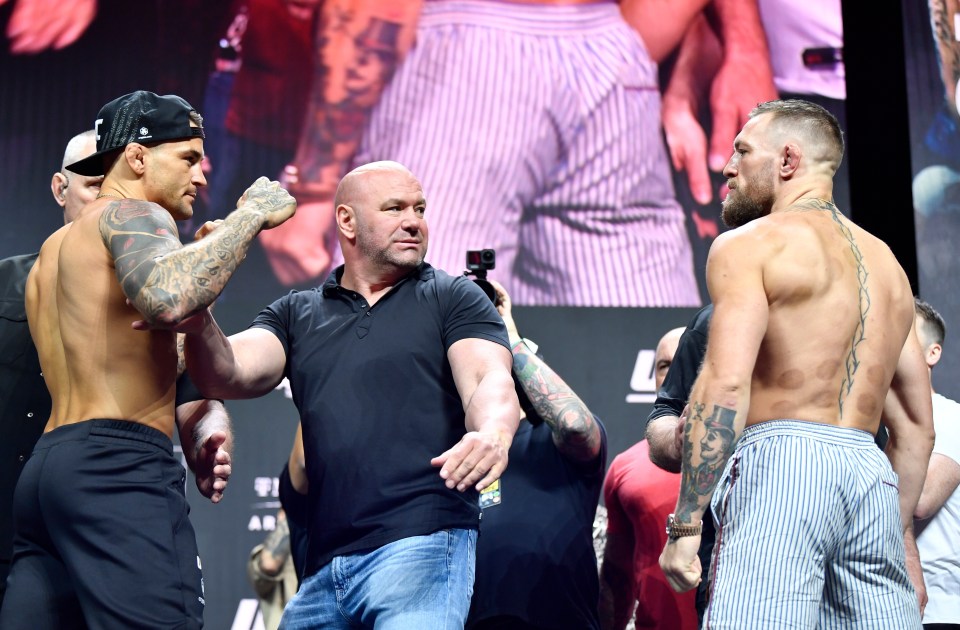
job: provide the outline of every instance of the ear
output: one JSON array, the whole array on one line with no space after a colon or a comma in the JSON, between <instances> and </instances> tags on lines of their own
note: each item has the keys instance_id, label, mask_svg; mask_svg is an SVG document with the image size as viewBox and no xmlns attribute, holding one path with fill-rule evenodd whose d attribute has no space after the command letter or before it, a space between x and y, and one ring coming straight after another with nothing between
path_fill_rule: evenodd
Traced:
<instances>
[{"instance_id":1,"label":"ear","mask_svg":"<svg viewBox=\"0 0 960 630\"><path fill-rule=\"evenodd\" d=\"M123 156L125 161L131 170L139 176L142 176L145 170L145 158L149 152L149 148L137 143L131 143L125 146Z\"/></svg>"},{"instance_id":2,"label":"ear","mask_svg":"<svg viewBox=\"0 0 960 630\"><path fill-rule=\"evenodd\" d=\"M336 222L339 230L343 235L349 239L355 238L356 234L356 221L355 210L350 206L345 204L341 204L336 207L335 214Z\"/></svg>"},{"instance_id":3,"label":"ear","mask_svg":"<svg viewBox=\"0 0 960 630\"><path fill-rule=\"evenodd\" d=\"M937 364L941 358L942 354L942 348L940 344L936 343L932 343L924 350L924 357L929 368L932 368Z\"/></svg>"},{"instance_id":4,"label":"ear","mask_svg":"<svg viewBox=\"0 0 960 630\"><path fill-rule=\"evenodd\" d=\"M68 180L61 172L57 172L52 176L51 185L51 191L56 202L61 207L65 207L65 192L68 184Z\"/></svg>"},{"instance_id":5,"label":"ear","mask_svg":"<svg viewBox=\"0 0 960 630\"><path fill-rule=\"evenodd\" d=\"M784 146L781 153L780 166L780 176L784 179L788 179L797 173L802 157L802 150L797 144L789 143Z\"/></svg>"}]
</instances>

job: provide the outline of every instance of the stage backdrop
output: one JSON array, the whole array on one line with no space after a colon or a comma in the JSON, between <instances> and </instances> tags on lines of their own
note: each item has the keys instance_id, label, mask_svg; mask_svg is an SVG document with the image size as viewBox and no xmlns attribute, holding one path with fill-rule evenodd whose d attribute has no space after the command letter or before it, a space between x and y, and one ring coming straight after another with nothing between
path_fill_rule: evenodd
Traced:
<instances>
[{"instance_id":1,"label":"stage backdrop","mask_svg":"<svg viewBox=\"0 0 960 630\"><path fill-rule=\"evenodd\" d=\"M51 174L60 168L64 145L71 136L92 127L98 108L111 99L136 89L181 95L200 109L206 120L210 185L197 205L198 219L223 217L237 198L225 182L237 172L277 177L286 161L313 139L296 131L310 114L311 81L317 76L317 16L288 8L282 0L245 0L213 2L206 0L61 0L54 9L72 17L65 22L79 27L74 37L46 37L39 33L4 38L0 52L0 170L5 178L0 257L37 251L45 238L62 224L62 217L49 192ZM225 499L218 505L209 504L188 484L192 515L203 560L208 628L257 628L257 610L244 568L250 550L273 528L277 506L276 479L289 453L298 419L291 401L279 390L257 400L228 402L236 433L233 474ZM670 328L687 324L695 308L516 308L521 333L537 342L548 362L564 377L607 426L609 460L641 438L653 397L653 353L659 337ZM771 63L779 92L822 100L842 117L844 113L844 71L839 0L758 0L771 43ZM292 288L315 286L318 281L280 282L259 242L217 303L216 316L227 333L242 331L262 308ZM675 172L671 182L684 211L702 300L706 300L702 268L710 244L720 231L718 200L723 177L713 173L706 204L694 202L686 172ZM347 78L358 91L369 80L389 80L389 55L381 49ZM350 46L394 44L402 31L380 21L376 28L351 33ZM231 135L244 108L269 115L251 145ZM0 26L7 27L36 0L12 0L0 5ZM258 82L235 90L244 57L258 54ZM667 90L676 58L670 54L660 63L660 87ZM783 48L787 32L799 35L812 54ZM699 122L710 131L709 106L702 102ZM757 86L753 77L736 84L735 95ZM182 226L183 235L191 234L197 221ZM725 75L739 81L741 68ZM790 73L808 78L805 84Z\"/></svg>"}]
</instances>

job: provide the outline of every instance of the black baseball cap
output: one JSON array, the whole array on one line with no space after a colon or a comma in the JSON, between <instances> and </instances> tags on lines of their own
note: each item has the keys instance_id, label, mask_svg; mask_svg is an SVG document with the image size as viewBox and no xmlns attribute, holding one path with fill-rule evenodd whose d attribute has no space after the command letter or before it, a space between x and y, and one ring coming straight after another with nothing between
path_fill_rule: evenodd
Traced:
<instances>
[{"instance_id":1,"label":"black baseball cap","mask_svg":"<svg viewBox=\"0 0 960 630\"><path fill-rule=\"evenodd\" d=\"M67 170L86 176L96 176L105 174L105 156L121 149L131 142L153 143L205 136L202 126L195 127L190 124L190 113L196 111L187 101L176 95L160 96L151 92L141 90L118 98L104 105L99 112L94 126L97 136L96 153L84 159L67 166Z\"/></svg>"}]
</instances>

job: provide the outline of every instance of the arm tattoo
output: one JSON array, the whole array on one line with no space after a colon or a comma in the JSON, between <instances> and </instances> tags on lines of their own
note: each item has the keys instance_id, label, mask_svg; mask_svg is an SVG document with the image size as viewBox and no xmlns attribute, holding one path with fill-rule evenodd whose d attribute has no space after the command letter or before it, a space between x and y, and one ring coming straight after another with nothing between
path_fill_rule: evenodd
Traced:
<instances>
[{"instance_id":1,"label":"arm tattoo","mask_svg":"<svg viewBox=\"0 0 960 630\"><path fill-rule=\"evenodd\" d=\"M845 359L845 373L838 397L838 404L841 418L843 418L844 403L852 389L855 376L860 364L860 360L857 355L858 347L866 338L866 318L871 306L871 299L867 284L869 274L865 264L863 256L855 240L852 232L840 217L840 214L834 206L833 211L833 217L841 233L848 242L856 265L858 288L859 319L851 338L851 347Z\"/></svg>"},{"instance_id":2,"label":"arm tattoo","mask_svg":"<svg viewBox=\"0 0 960 630\"><path fill-rule=\"evenodd\" d=\"M579 459L588 458L595 453L600 441L600 434L592 414L582 401L572 390L552 369L536 356L532 356L523 350L519 350L514 356L514 374L533 405L535 411L549 426L557 444L562 446Z\"/></svg>"},{"instance_id":3,"label":"arm tattoo","mask_svg":"<svg viewBox=\"0 0 960 630\"><path fill-rule=\"evenodd\" d=\"M100 230L103 241L113 258L118 278L125 294L149 322L176 322L212 303L245 256L251 242L264 222L258 211L235 212L209 237L184 247L180 244L175 222L169 213L155 204L139 200L125 199L109 203L100 218Z\"/></svg>"},{"instance_id":4,"label":"arm tattoo","mask_svg":"<svg viewBox=\"0 0 960 630\"><path fill-rule=\"evenodd\" d=\"M324 3L315 67L310 109L296 159L299 186L309 188L327 183L334 187L355 153L367 121L383 90L394 74L401 58L400 39L405 25L380 16L367 14L336 1Z\"/></svg>"},{"instance_id":5,"label":"arm tattoo","mask_svg":"<svg viewBox=\"0 0 960 630\"><path fill-rule=\"evenodd\" d=\"M693 519L693 513L705 510L724 468L732 453L736 437L735 428L736 410L714 405L710 417L704 418L706 404L698 401L691 401L691 416L685 426L685 438L681 484L676 514L678 519L685 522Z\"/></svg>"},{"instance_id":6,"label":"arm tattoo","mask_svg":"<svg viewBox=\"0 0 960 630\"><path fill-rule=\"evenodd\" d=\"M290 534L287 519L283 518L278 518L276 522L276 527L268 536L264 542L264 547L269 553L282 562L286 559L290 552Z\"/></svg>"}]
</instances>

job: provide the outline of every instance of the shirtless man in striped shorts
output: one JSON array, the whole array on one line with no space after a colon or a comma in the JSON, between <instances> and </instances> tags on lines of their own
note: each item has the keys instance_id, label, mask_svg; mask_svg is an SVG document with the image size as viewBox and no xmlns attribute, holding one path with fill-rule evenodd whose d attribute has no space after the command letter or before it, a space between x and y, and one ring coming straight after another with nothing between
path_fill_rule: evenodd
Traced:
<instances>
[{"instance_id":1,"label":"shirtless man in striped shorts","mask_svg":"<svg viewBox=\"0 0 960 630\"><path fill-rule=\"evenodd\" d=\"M906 275L886 245L845 218L832 202L832 179L843 153L842 133L833 115L806 101L775 101L758 106L735 140L733 155L724 170L731 191L723 204L723 220L734 229L716 240L708 258L707 278L714 309L704 366L691 394L685 431L681 488L675 512L668 520L668 539L660 563L675 590L690 590L702 577L697 553L701 520L710 506L718 525L712 568L711 600L704 617L704 628L920 628L919 605L905 566L904 537L912 537L911 518L921 490L933 441L929 379L914 328L913 296ZM872 440L882 420L891 433L885 457ZM713 442L708 436L722 433L734 438Z\"/></svg>"}]
</instances>

